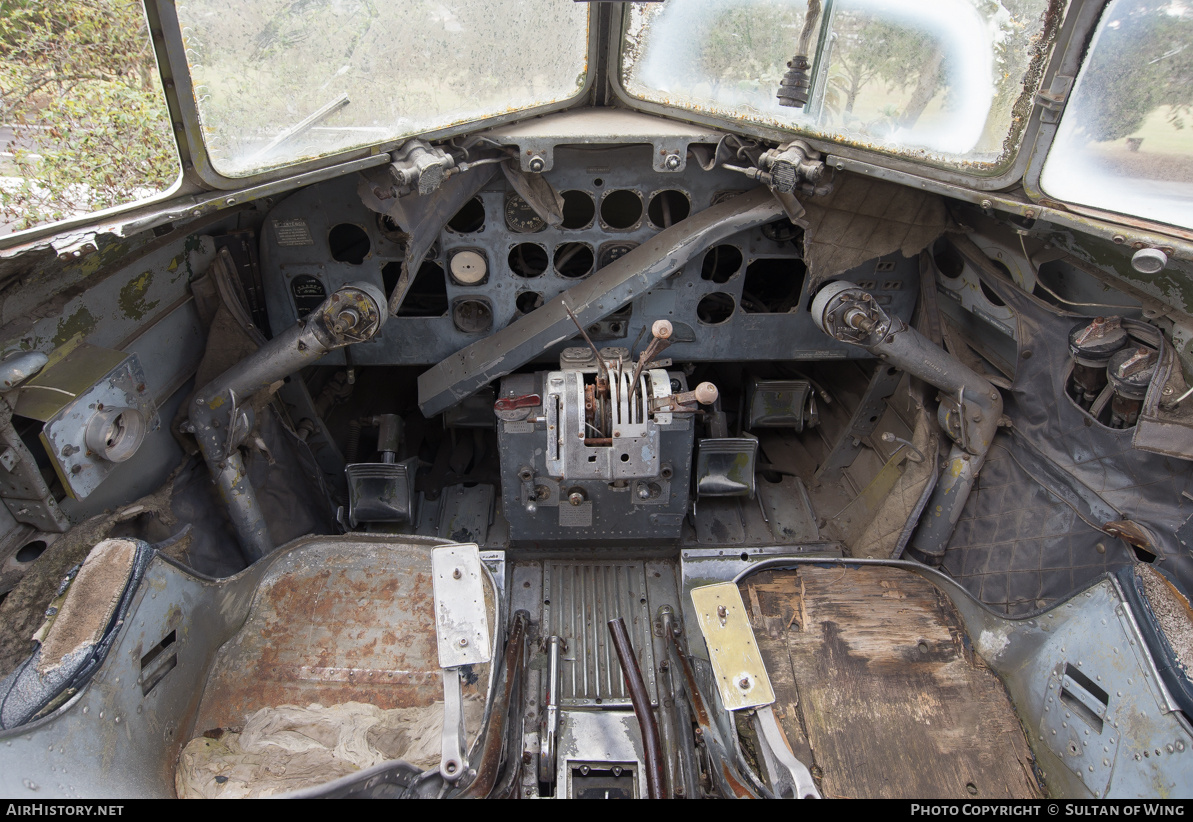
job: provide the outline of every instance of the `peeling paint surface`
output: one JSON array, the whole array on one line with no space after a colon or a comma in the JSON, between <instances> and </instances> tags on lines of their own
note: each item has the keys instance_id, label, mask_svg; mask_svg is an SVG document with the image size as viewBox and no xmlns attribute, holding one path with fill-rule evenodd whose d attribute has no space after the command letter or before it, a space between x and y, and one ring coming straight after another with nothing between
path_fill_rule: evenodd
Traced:
<instances>
[{"instance_id":1,"label":"peeling paint surface","mask_svg":"<svg viewBox=\"0 0 1193 822\"><path fill-rule=\"evenodd\" d=\"M275 563L261 583L245 626L220 650L204 692L195 731L237 727L258 709L283 705L334 705L353 701L371 704L383 710L402 707L424 707L443 699L436 636L431 552L428 546L339 546L334 543L316 543ZM484 693L489 667L483 663L463 678L465 697ZM492 620L491 592L486 591Z\"/></svg>"},{"instance_id":2,"label":"peeling paint surface","mask_svg":"<svg viewBox=\"0 0 1193 822\"><path fill-rule=\"evenodd\" d=\"M153 281L153 271L147 270L132 279L120 290L119 299L119 305L125 315L135 320L140 320L160 304L160 300L147 300L145 295Z\"/></svg>"}]
</instances>

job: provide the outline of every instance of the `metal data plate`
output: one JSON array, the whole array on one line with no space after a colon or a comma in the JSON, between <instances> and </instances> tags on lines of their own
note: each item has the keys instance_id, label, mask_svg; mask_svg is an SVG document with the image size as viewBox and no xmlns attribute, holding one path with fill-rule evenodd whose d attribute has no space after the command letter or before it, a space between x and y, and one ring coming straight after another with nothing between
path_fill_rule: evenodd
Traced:
<instances>
[{"instance_id":1,"label":"metal data plate","mask_svg":"<svg viewBox=\"0 0 1193 822\"><path fill-rule=\"evenodd\" d=\"M752 631L746 609L736 583L727 582L695 588L690 592L701 631L707 645L721 699L727 709L732 711L768 705L775 701L775 696Z\"/></svg>"},{"instance_id":2,"label":"metal data plate","mask_svg":"<svg viewBox=\"0 0 1193 822\"><path fill-rule=\"evenodd\" d=\"M483 570L478 546L474 544L454 544L435 548L432 552L433 581L439 662L442 669L489 662L491 658L490 632L486 612Z\"/></svg>"}]
</instances>

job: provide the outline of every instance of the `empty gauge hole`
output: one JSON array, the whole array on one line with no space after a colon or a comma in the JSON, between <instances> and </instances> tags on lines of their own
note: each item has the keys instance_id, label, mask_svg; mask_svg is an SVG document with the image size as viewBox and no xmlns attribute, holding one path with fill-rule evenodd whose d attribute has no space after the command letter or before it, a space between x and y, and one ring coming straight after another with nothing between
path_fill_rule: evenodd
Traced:
<instances>
[{"instance_id":1,"label":"empty gauge hole","mask_svg":"<svg viewBox=\"0 0 1193 822\"><path fill-rule=\"evenodd\" d=\"M723 292L714 292L701 299L697 306L697 315L700 321L709 324L721 324L731 317L735 309L735 303L732 296Z\"/></svg>"},{"instance_id":2,"label":"empty gauge hole","mask_svg":"<svg viewBox=\"0 0 1193 822\"><path fill-rule=\"evenodd\" d=\"M955 279L961 276L965 264L960 254L952 244L943 240L938 240L932 248L933 260L943 276L949 279Z\"/></svg>"},{"instance_id":3,"label":"empty gauge hole","mask_svg":"<svg viewBox=\"0 0 1193 822\"><path fill-rule=\"evenodd\" d=\"M443 268L437 262L427 261L422 264L397 312L397 316L424 317L440 317L448 312L448 300L446 286L446 279ZM402 263L390 262L381 270L387 294L391 293L398 280L401 271Z\"/></svg>"},{"instance_id":4,"label":"empty gauge hole","mask_svg":"<svg viewBox=\"0 0 1193 822\"><path fill-rule=\"evenodd\" d=\"M519 313L524 315L530 313L543 305L544 301L543 295L537 292L525 291L518 294L515 301L516 307Z\"/></svg>"},{"instance_id":5,"label":"empty gauge hole","mask_svg":"<svg viewBox=\"0 0 1193 822\"><path fill-rule=\"evenodd\" d=\"M43 540L35 540L26 544L19 549L16 554L16 560L20 563L28 563L33 561L42 555L47 548L47 543Z\"/></svg>"},{"instance_id":6,"label":"empty gauge hole","mask_svg":"<svg viewBox=\"0 0 1193 822\"><path fill-rule=\"evenodd\" d=\"M657 228L666 228L686 218L690 212L690 202L684 193L676 190L666 190L657 193L651 198L647 212L650 223Z\"/></svg>"},{"instance_id":7,"label":"empty gauge hole","mask_svg":"<svg viewBox=\"0 0 1193 822\"><path fill-rule=\"evenodd\" d=\"M740 268L743 261L743 255L737 247L730 245L718 245L708 251L705 255L701 269L701 279L719 284L725 284Z\"/></svg>"},{"instance_id":8,"label":"empty gauge hole","mask_svg":"<svg viewBox=\"0 0 1193 822\"><path fill-rule=\"evenodd\" d=\"M762 258L751 261L746 267L743 284L742 307L748 313L787 313L797 306L807 268L801 259L789 258Z\"/></svg>"},{"instance_id":9,"label":"empty gauge hole","mask_svg":"<svg viewBox=\"0 0 1193 822\"><path fill-rule=\"evenodd\" d=\"M602 201L600 212L602 221L609 229L627 229L636 225L642 217L642 199L637 192L629 190L615 190L606 195Z\"/></svg>"},{"instance_id":10,"label":"empty gauge hole","mask_svg":"<svg viewBox=\"0 0 1193 822\"><path fill-rule=\"evenodd\" d=\"M980 289L988 301L993 305L1001 307L1006 305L1005 301L983 281L979 280ZM1008 281L1013 281L1009 270L1006 265L999 261L995 260L991 260L992 264L1001 271Z\"/></svg>"},{"instance_id":11,"label":"empty gauge hole","mask_svg":"<svg viewBox=\"0 0 1193 822\"><path fill-rule=\"evenodd\" d=\"M595 203L593 197L584 191L573 190L563 192L562 229L582 229L588 227L593 221L595 214Z\"/></svg>"},{"instance_id":12,"label":"empty gauge hole","mask_svg":"<svg viewBox=\"0 0 1193 822\"><path fill-rule=\"evenodd\" d=\"M492 309L487 301L476 299L468 299L455 302L452 308L452 318L456 328L462 332L471 334L488 332L492 327L493 321Z\"/></svg>"},{"instance_id":13,"label":"empty gauge hole","mask_svg":"<svg viewBox=\"0 0 1193 822\"><path fill-rule=\"evenodd\" d=\"M371 250L371 242L367 233L360 226L349 223L342 223L333 227L329 233L328 239L331 255L334 260L355 265L360 265Z\"/></svg>"},{"instance_id":14,"label":"empty gauge hole","mask_svg":"<svg viewBox=\"0 0 1193 822\"><path fill-rule=\"evenodd\" d=\"M593 269L594 259L594 253L592 247L584 243L573 242L560 245L555 251L554 260L555 270L562 276L569 278L581 278L591 273Z\"/></svg>"},{"instance_id":15,"label":"empty gauge hole","mask_svg":"<svg viewBox=\"0 0 1193 822\"><path fill-rule=\"evenodd\" d=\"M512 248L508 257L509 268L518 276L526 278L538 277L546 271L549 263L549 259L545 248L537 244L531 243L520 243Z\"/></svg>"},{"instance_id":16,"label":"empty gauge hole","mask_svg":"<svg viewBox=\"0 0 1193 822\"><path fill-rule=\"evenodd\" d=\"M483 204L479 197L474 197L461 208L446 224L449 229L457 233L473 233L483 228L485 223L485 212Z\"/></svg>"}]
</instances>

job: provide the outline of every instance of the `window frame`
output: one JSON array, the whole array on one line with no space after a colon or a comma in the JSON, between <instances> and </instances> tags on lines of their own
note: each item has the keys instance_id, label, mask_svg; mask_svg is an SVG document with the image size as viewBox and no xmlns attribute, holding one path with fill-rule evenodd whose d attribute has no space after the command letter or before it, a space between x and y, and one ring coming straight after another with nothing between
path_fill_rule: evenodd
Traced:
<instances>
[{"instance_id":1,"label":"window frame","mask_svg":"<svg viewBox=\"0 0 1193 822\"><path fill-rule=\"evenodd\" d=\"M609 41L608 67L610 85L617 100L628 108L781 143L796 139L803 140L830 157L830 168L837 157L844 161L839 167L876 166L978 191L994 191L1006 188L1020 180L1028 166L1029 158L1037 142L1042 109L1037 100L1038 88L1047 88L1055 72L1058 50L1058 37L1066 21L1074 16L1074 7L1090 5L1101 7L1101 0L1073 0L1065 13L1066 0L1050 0L1045 32L1052 42L1041 76L1041 85L1024 93L1033 97L1031 112L1020 136L1019 147L1011 161L1003 170L989 174L971 173L905 157L876 148L872 149L833 141L822 136L794 129L786 129L718 116L648 101L634 96L626 90L621 81L621 56L629 15L627 9L616 22Z\"/></svg>"},{"instance_id":2,"label":"window frame","mask_svg":"<svg viewBox=\"0 0 1193 822\"><path fill-rule=\"evenodd\" d=\"M573 96L561 101L399 137L277 167L246 176L228 177L218 171L212 163L202 136L202 130L175 0L144 0L151 22L151 31L160 66L169 68L169 77L164 77L176 137L179 141L184 173L207 189L235 191L388 153L414 138L435 141L573 107L590 96L597 72L598 32L599 17L595 12L597 4L591 4L589 9L587 67L584 84Z\"/></svg>"}]
</instances>

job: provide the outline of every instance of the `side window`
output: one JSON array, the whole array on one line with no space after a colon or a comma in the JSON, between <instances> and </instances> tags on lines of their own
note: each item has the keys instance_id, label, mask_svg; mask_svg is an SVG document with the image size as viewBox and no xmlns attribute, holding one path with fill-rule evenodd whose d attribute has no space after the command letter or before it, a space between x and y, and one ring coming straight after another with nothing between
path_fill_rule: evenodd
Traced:
<instances>
[{"instance_id":1,"label":"side window","mask_svg":"<svg viewBox=\"0 0 1193 822\"><path fill-rule=\"evenodd\" d=\"M179 177L178 157L141 2L137 0L11 0L0 5L0 235L152 197L170 188Z\"/></svg>"},{"instance_id":2,"label":"side window","mask_svg":"<svg viewBox=\"0 0 1193 822\"><path fill-rule=\"evenodd\" d=\"M1041 175L1040 188L1057 199L1193 229L1193 7L1177 0L1116 0L1108 6L1094 36Z\"/></svg>"}]
</instances>

